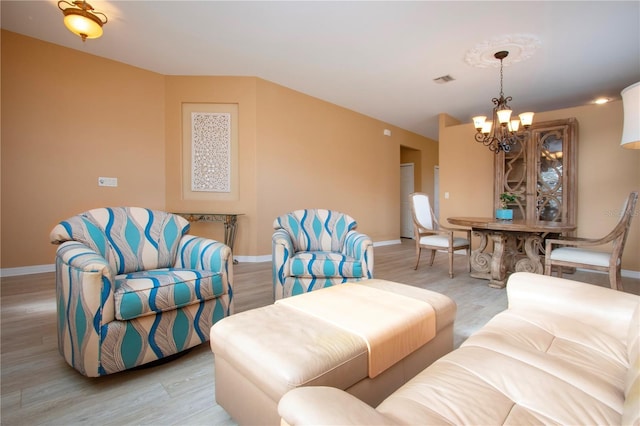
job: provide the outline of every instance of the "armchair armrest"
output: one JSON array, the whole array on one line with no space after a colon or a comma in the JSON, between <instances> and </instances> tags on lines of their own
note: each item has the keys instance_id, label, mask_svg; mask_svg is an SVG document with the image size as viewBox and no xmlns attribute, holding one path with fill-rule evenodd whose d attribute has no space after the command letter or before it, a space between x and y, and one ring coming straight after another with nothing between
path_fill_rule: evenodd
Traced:
<instances>
[{"instance_id":1,"label":"armchair armrest","mask_svg":"<svg viewBox=\"0 0 640 426\"><path fill-rule=\"evenodd\" d=\"M57 281L62 284L67 300L59 300L58 303L66 303L71 299L76 297L82 300L86 310L94 315L93 322L98 334L100 324L107 323L115 319L114 295L115 285L115 275L106 259L98 253L81 242L73 241L61 243L56 252L56 260Z\"/></svg>"},{"instance_id":2,"label":"armchair armrest","mask_svg":"<svg viewBox=\"0 0 640 426\"><path fill-rule=\"evenodd\" d=\"M232 280L233 282L233 255L230 247L221 242L203 237L199 237L187 234L182 236L178 245L177 254L174 267L205 271L219 272L222 276L222 286L226 286L226 290L229 297L229 306L227 315L233 314L235 310L234 298Z\"/></svg>"},{"instance_id":3,"label":"armchair armrest","mask_svg":"<svg viewBox=\"0 0 640 426\"><path fill-rule=\"evenodd\" d=\"M347 233L343 249L344 254L359 260L363 263L367 272L366 278L373 279L373 243L370 237L365 234L352 230Z\"/></svg>"},{"instance_id":4,"label":"armchair armrest","mask_svg":"<svg viewBox=\"0 0 640 426\"><path fill-rule=\"evenodd\" d=\"M313 386L295 388L285 394L281 399L278 405L278 411L284 423L291 426L306 425L392 425L393 421L355 397L340 389L328 387Z\"/></svg>"},{"instance_id":5,"label":"armchair armrest","mask_svg":"<svg viewBox=\"0 0 640 426\"><path fill-rule=\"evenodd\" d=\"M115 276L107 260L98 253L81 242L69 241L61 243L56 252L56 302L58 309L58 347L68 363L85 375L93 377L103 374L99 359L95 355L100 349L101 336L106 332L106 325L115 319L114 282Z\"/></svg>"},{"instance_id":6,"label":"armchair armrest","mask_svg":"<svg viewBox=\"0 0 640 426\"><path fill-rule=\"evenodd\" d=\"M295 251L292 239L289 233L283 229L276 229L272 236L272 276L274 288L274 295L275 299L279 299L285 282L285 278L290 275L290 262L288 261L293 255Z\"/></svg>"},{"instance_id":7,"label":"armchair armrest","mask_svg":"<svg viewBox=\"0 0 640 426\"><path fill-rule=\"evenodd\" d=\"M507 284L508 308L527 309L543 312L547 311L578 319L587 325L605 332L618 338L622 341L626 341L630 323L635 309L640 302L640 297L632 294L594 285L566 279L524 272L517 272L510 276Z\"/></svg>"},{"instance_id":8,"label":"armchair armrest","mask_svg":"<svg viewBox=\"0 0 640 426\"><path fill-rule=\"evenodd\" d=\"M184 235L180 240L174 267L176 267L200 270L227 272L231 271L232 266L232 253L230 247L221 242L206 238L189 235Z\"/></svg>"},{"instance_id":9,"label":"armchair armrest","mask_svg":"<svg viewBox=\"0 0 640 426\"><path fill-rule=\"evenodd\" d=\"M585 247L599 246L611 242L614 238L608 238L590 239L584 238L566 237L561 238L553 239L545 239L545 252L550 254L554 246L562 246Z\"/></svg>"}]
</instances>

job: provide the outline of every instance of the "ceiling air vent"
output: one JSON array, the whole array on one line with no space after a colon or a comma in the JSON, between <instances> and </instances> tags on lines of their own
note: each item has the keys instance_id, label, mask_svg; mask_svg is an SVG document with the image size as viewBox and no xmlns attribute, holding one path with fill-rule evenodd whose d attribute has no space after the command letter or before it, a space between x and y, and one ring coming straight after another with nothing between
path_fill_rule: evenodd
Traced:
<instances>
[{"instance_id":1,"label":"ceiling air vent","mask_svg":"<svg viewBox=\"0 0 640 426\"><path fill-rule=\"evenodd\" d=\"M446 75L434 79L433 81L438 84L444 84L452 81L455 80L452 76L448 75Z\"/></svg>"}]
</instances>

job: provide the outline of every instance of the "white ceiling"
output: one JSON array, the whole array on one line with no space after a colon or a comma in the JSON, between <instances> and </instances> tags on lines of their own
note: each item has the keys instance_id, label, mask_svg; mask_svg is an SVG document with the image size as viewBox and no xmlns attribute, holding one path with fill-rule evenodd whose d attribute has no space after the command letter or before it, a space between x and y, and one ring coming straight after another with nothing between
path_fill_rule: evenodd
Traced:
<instances>
[{"instance_id":1,"label":"white ceiling","mask_svg":"<svg viewBox=\"0 0 640 426\"><path fill-rule=\"evenodd\" d=\"M431 138L438 139L438 114L445 112L463 121L469 121L472 115L491 113L491 99L499 94L499 68L475 68L465 62L465 54L477 45L510 36L523 34L535 36L541 43L530 59L511 63L505 60L504 93L513 97L511 105L515 113L531 110L544 111L587 104L600 96L618 99L623 88L640 80L640 1L515 1L505 2L469 1L284 2L156 1L90 1L94 8L108 16L103 37L83 42L65 28L56 1L1 1L1 28L167 75L215 75L256 76L378 119ZM432 79L449 74L456 80L446 84L436 84Z\"/></svg>"}]
</instances>

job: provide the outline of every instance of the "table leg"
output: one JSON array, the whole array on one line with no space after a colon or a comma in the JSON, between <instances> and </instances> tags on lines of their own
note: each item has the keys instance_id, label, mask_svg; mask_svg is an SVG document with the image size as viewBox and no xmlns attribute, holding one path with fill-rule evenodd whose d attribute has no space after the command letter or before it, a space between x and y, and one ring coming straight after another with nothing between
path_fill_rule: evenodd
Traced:
<instances>
[{"instance_id":1,"label":"table leg","mask_svg":"<svg viewBox=\"0 0 640 426\"><path fill-rule=\"evenodd\" d=\"M234 254L234 246L237 229L237 217L234 215L225 215L224 225L225 235L225 244L229 246ZM236 264L239 262L234 258L233 263Z\"/></svg>"},{"instance_id":2,"label":"table leg","mask_svg":"<svg viewBox=\"0 0 640 426\"><path fill-rule=\"evenodd\" d=\"M483 279L491 279L491 260L492 256L491 253L483 253L488 244L488 236L487 232L478 231L474 231L474 234L480 237L480 243L478 248L471 251L470 261L472 270L470 274L471 277Z\"/></svg>"},{"instance_id":3,"label":"table leg","mask_svg":"<svg viewBox=\"0 0 640 426\"><path fill-rule=\"evenodd\" d=\"M503 233L497 232L499 233L492 233L491 237L494 246L492 259L491 260L491 278L488 285L494 288L504 288L506 285L506 274L505 251L507 244L508 237Z\"/></svg>"},{"instance_id":4,"label":"table leg","mask_svg":"<svg viewBox=\"0 0 640 426\"><path fill-rule=\"evenodd\" d=\"M539 255L539 251L542 240L541 236L533 234L527 234L524 243L524 250L527 257L521 259L515 264L515 272L530 272L540 274L542 274L544 269Z\"/></svg>"}]
</instances>

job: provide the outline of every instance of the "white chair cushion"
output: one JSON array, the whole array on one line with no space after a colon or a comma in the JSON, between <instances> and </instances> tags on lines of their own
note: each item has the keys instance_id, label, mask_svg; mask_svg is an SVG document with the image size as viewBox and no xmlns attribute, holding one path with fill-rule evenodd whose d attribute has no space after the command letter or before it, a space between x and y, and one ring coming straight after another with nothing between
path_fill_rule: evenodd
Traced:
<instances>
[{"instance_id":1,"label":"white chair cushion","mask_svg":"<svg viewBox=\"0 0 640 426\"><path fill-rule=\"evenodd\" d=\"M608 266L611 255L610 253L602 252L571 247L563 247L552 250L550 257L551 260L565 261L570 262L606 267Z\"/></svg>"},{"instance_id":2,"label":"white chair cushion","mask_svg":"<svg viewBox=\"0 0 640 426\"><path fill-rule=\"evenodd\" d=\"M448 237L441 235L433 235L429 236L424 236L420 238L420 244L439 247L448 248L449 244L449 240ZM468 240L464 238L454 237L453 242L453 248L463 246L470 244Z\"/></svg>"}]
</instances>

